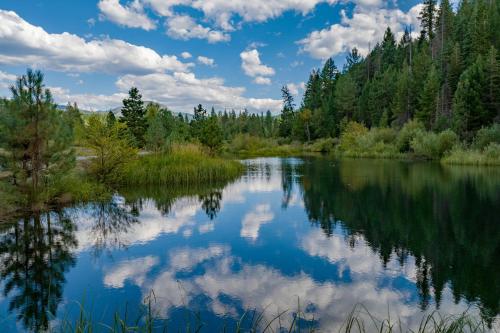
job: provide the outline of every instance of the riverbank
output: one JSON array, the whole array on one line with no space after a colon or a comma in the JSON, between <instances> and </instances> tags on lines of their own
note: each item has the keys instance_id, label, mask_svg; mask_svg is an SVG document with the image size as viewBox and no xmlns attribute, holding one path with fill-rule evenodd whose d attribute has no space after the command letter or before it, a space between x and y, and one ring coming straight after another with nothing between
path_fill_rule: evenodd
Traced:
<instances>
[{"instance_id":1,"label":"riverbank","mask_svg":"<svg viewBox=\"0 0 500 333\"><path fill-rule=\"evenodd\" d=\"M472 142L468 143L460 141L457 135L449 130L435 133L426 130L420 122L410 121L398 131L391 128L375 128L369 129L361 124L353 122L347 124L339 138L320 139L305 143L289 141L283 139L263 138L246 135L239 135L223 146L223 153L229 156L247 157L290 156L302 156L314 153L319 153L331 155L337 158L359 158L439 161L444 164L457 165L471 165L500 166L500 126L496 125L480 130Z\"/></svg>"}]
</instances>

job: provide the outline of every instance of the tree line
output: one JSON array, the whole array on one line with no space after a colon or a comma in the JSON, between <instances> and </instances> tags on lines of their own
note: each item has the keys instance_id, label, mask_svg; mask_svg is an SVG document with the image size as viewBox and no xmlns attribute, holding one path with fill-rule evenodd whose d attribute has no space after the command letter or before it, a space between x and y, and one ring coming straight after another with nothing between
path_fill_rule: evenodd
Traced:
<instances>
[{"instance_id":1,"label":"tree line","mask_svg":"<svg viewBox=\"0 0 500 333\"><path fill-rule=\"evenodd\" d=\"M309 76L301 105L294 110L293 98L285 86L282 90L284 104L279 135L306 141L319 138L339 136L349 121L355 121L369 127L392 127L399 128L412 119L420 121L427 130L440 131L451 129L464 140L471 140L479 129L500 121L500 69L498 59L498 50L500 46L500 9L498 0L461 0L456 13L448 0L442 0L437 7L437 0L425 0L420 16L422 30L419 37L414 40L410 26L398 42L392 30L388 27L381 42L377 42L366 57L362 57L356 47L349 53L343 68L339 70L332 59L328 59L321 70L313 70Z\"/></svg>"}]
</instances>

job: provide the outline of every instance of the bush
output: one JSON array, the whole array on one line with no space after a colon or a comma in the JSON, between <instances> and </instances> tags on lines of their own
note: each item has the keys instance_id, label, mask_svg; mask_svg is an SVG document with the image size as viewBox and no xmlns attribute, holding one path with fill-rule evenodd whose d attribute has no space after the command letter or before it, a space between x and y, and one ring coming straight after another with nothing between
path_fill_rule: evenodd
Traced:
<instances>
[{"instance_id":1,"label":"bush","mask_svg":"<svg viewBox=\"0 0 500 333\"><path fill-rule=\"evenodd\" d=\"M312 152L315 152L328 153L334 150L335 147L338 143L338 139L334 138L325 138L323 139L319 139L314 142L310 145L308 150Z\"/></svg>"},{"instance_id":2,"label":"bush","mask_svg":"<svg viewBox=\"0 0 500 333\"><path fill-rule=\"evenodd\" d=\"M411 120L405 124L397 135L396 142L396 147L398 151L404 153L409 152L411 148L411 144L412 140L416 137L418 133L425 131L425 128L423 124L417 120Z\"/></svg>"},{"instance_id":3,"label":"bush","mask_svg":"<svg viewBox=\"0 0 500 333\"><path fill-rule=\"evenodd\" d=\"M359 123L351 121L346 125L344 130L341 135L340 140L338 147L339 150L344 152L350 150L358 150L358 138L368 133L368 129L363 125Z\"/></svg>"},{"instance_id":4,"label":"bush","mask_svg":"<svg viewBox=\"0 0 500 333\"><path fill-rule=\"evenodd\" d=\"M491 143L500 144L500 124L494 124L492 126L480 129L477 133L473 143L474 148L482 150L487 147Z\"/></svg>"},{"instance_id":5,"label":"bush","mask_svg":"<svg viewBox=\"0 0 500 333\"><path fill-rule=\"evenodd\" d=\"M422 131L417 132L416 136L411 142L411 147L416 155L430 159L438 159L442 157L446 152L450 151L453 147L458 141L458 136L454 132L450 130L446 130L438 134L430 132Z\"/></svg>"}]
</instances>

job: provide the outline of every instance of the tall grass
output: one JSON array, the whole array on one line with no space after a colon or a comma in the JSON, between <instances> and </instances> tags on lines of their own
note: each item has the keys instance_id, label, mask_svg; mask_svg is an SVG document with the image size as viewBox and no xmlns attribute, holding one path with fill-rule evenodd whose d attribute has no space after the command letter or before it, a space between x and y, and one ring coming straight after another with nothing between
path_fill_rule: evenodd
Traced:
<instances>
[{"instance_id":1,"label":"tall grass","mask_svg":"<svg viewBox=\"0 0 500 333\"><path fill-rule=\"evenodd\" d=\"M442 159L442 163L446 164L465 165L475 165L496 166L500 166L500 145L495 143L490 143L484 150L476 149L470 149L466 150L460 147L455 147L450 153Z\"/></svg>"},{"instance_id":2,"label":"tall grass","mask_svg":"<svg viewBox=\"0 0 500 333\"><path fill-rule=\"evenodd\" d=\"M207 184L236 179L244 170L244 166L239 162L211 156L205 152L197 145L187 144L189 145L173 145L169 152L141 156L129 163L124 168L123 183L130 185L182 185Z\"/></svg>"},{"instance_id":3,"label":"tall grass","mask_svg":"<svg viewBox=\"0 0 500 333\"><path fill-rule=\"evenodd\" d=\"M388 317L384 319L376 318L362 305L355 306L340 326L341 327L334 330L328 327L319 327L319 321L302 311L299 305L295 311L285 310L270 316L265 310L246 310L242 316L228 324L227 320L221 318L220 330L207 327L200 313L187 310L181 323L173 323L159 315L154 309L155 298L153 293L145 299L140 309L139 314L132 317L126 308L123 313L115 312L111 323L104 323L97 320L79 304L79 313L76 319L71 320L67 318L56 320L50 331L54 333L79 333L108 332L112 333L139 332L149 333L154 332L166 332L170 331L192 333L204 332L239 333L245 332L256 333L286 332L291 333L310 333L323 331L345 333L366 333L370 332L387 333L455 333L470 332L478 333L496 331L482 319L465 312L455 315L443 315L436 311L422 317L416 328L409 328L398 318Z\"/></svg>"}]
</instances>

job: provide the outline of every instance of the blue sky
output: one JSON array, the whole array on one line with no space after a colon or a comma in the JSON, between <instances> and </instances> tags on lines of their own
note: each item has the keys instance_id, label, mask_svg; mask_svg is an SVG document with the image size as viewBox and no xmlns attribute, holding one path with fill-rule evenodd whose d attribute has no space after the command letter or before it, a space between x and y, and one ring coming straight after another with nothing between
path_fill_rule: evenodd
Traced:
<instances>
[{"instance_id":1,"label":"blue sky","mask_svg":"<svg viewBox=\"0 0 500 333\"><path fill-rule=\"evenodd\" d=\"M45 73L46 81L58 103L77 102L82 109L105 110L119 105L131 86L137 86L144 95L144 99L158 101L175 111L191 111L194 105L201 103L209 108L214 105L217 110L248 108L251 112L280 111L280 86L287 85L299 100L304 82L312 68L321 66L326 58L333 57L340 68L343 64L346 52L355 46L366 54L371 40L380 40L387 25L400 35L409 24L418 32L419 0L384 1L380 0L74 0L0 0L0 96L9 96L8 87L14 79L29 67L40 69Z\"/></svg>"}]
</instances>

